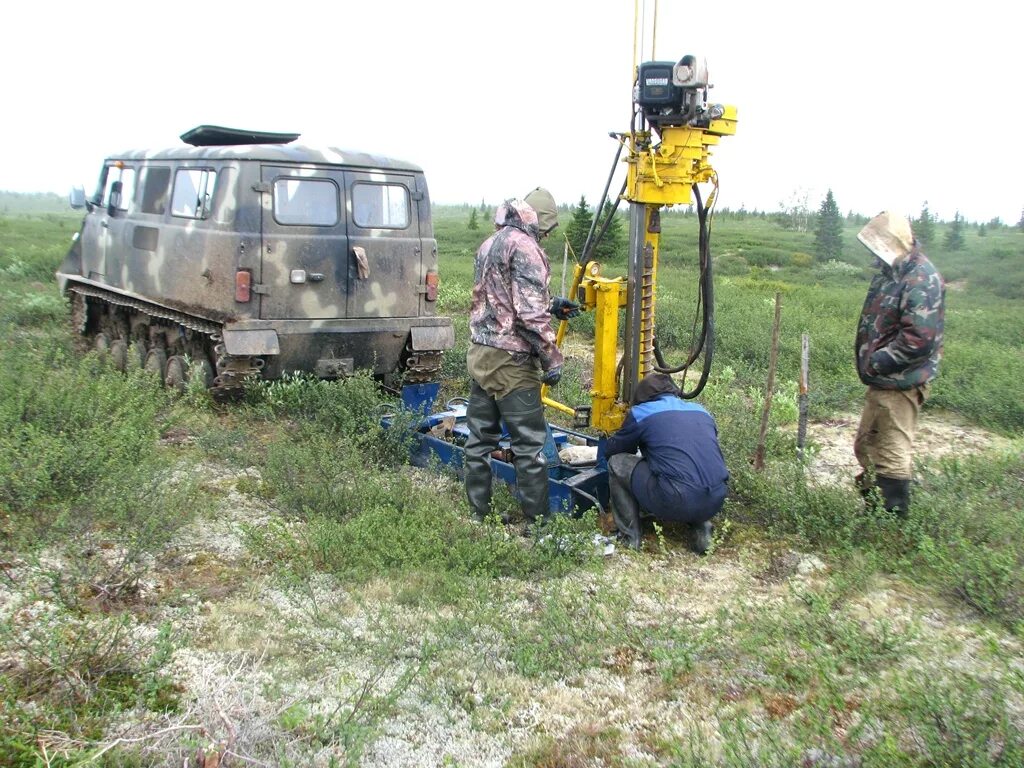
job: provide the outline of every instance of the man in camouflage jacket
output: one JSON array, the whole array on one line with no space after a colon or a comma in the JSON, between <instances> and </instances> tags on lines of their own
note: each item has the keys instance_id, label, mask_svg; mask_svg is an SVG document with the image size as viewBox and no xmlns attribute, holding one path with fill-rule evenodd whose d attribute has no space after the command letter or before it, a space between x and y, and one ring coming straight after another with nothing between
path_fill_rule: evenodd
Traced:
<instances>
[{"instance_id":1,"label":"man in camouflage jacket","mask_svg":"<svg viewBox=\"0 0 1024 768\"><path fill-rule=\"evenodd\" d=\"M856 358L859 377L868 387L864 408L854 444L855 455L864 471L856 478L865 498L872 492L871 471L887 510L904 517L909 511L913 445L920 408L928 397L930 383L937 375L943 347L945 281L915 242L908 219L885 211L870 221L858 234L858 239L878 258L879 272L873 279L864 304L856 337Z\"/></svg>"},{"instance_id":2,"label":"man in camouflage jacket","mask_svg":"<svg viewBox=\"0 0 1024 768\"><path fill-rule=\"evenodd\" d=\"M467 355L467 365L472 381L466 421L470 434L464 449L466 490L472 512L482 520L490 511L492 477L489 458L499 447L503 422L510 436L519 497L526 520L535 523L548 513L548 476L544 448L549 434L541 400L541 384L555 385L561 376L563 357L556 345L552 316L562 320L578 312L578 306L561 298L551 302L548 291L549 262L538 242L557 226L557 207L549 192L538 187L523 200L506 200L495 213L496 232L481 245L476 256L470 320L471 343Z\"/></svg>"}]
</instances>

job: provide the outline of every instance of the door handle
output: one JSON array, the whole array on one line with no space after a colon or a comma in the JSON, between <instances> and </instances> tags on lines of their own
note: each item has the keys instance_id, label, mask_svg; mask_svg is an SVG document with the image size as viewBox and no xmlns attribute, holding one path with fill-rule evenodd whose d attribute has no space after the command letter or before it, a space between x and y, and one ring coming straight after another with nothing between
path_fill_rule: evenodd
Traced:
<instances>
[{"instance_id":1,"label":"door handle","mask_svg":"<svg viewBox=\"0 0 1024 768\"><path fill-rule=\"evenodd\" d=\"M109 221L105 219L100 222L100 226L104 228L109 228Z\"/></svg>"},{"instance_id":2,"label":"door handle","mask_svg":"<svg viewBox=\"0 0 1024 768\"><path fill-rule=\"evenodd\" d=\"M365 250L362 246L353 246L352 251L357 263L358 275L359 279L367 279L369 275L369 270L368 261Z\"/></svg>"}]
</instances>

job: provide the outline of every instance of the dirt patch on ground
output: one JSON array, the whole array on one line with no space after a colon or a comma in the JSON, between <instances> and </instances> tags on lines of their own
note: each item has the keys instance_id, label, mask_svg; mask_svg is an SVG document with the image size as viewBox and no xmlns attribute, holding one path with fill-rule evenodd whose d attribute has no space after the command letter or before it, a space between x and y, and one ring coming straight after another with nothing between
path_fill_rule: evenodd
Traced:
<instances>
[{"instance_id":1,"label":"dirt patch on ground","mask_svg":"<svg viewBox=\"0 0 1024 768\"><path fill-rule=\"evenodd\" d=\"M978 427L969 424L955 414L942 411L925 411L920 418L915 445L915 459L919 462L931 462L953 454L961 456L976 453L992 448L1004 448L1009 446L1008 440ZM853 452L853 443L860 419L858 412L808 424L808 452L810 456L809 472L817 482L842 484L850 481L860 470Z\"/></svg>"}]
</instances>

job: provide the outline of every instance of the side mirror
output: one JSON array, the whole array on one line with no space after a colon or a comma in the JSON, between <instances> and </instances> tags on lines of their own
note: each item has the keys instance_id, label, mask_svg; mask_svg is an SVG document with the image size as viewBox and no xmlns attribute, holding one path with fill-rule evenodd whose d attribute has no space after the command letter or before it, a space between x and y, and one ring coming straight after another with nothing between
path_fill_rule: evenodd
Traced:
<instances>
[{"instance_id":1,"label":"side mirror","mask_svg":"<svg viewBox=\"0 0 1024 768\"><path fill-rule=\"evenodd\" d=\"M116 211L121 205L123 183L119 180L112 182L108 201L107 212L109 216L114 216Z\"/></svg>"},{"instance_id":2,"label":"side mirror","mask_svg":"<svg viewBox=\"0 0 1024 768\"><path fill-rule=\"evenodd\" d=\"M71 208L76 210L84 208L86 205L86 200L84 188L80 186L72 188L69 193L69 204Z\"/></svg>"}]
</instances>

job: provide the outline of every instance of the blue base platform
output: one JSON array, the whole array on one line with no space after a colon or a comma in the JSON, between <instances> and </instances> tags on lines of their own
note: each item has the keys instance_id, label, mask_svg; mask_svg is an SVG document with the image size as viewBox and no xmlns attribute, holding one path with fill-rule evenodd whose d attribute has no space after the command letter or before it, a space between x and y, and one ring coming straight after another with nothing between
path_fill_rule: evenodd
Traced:
<instances>
[{"instance_id":1,"label":"blue base platform","mask_svg":"<svg viewBox=\"0 0 1024 768\"><path fill-rule=\"evenodd\" d=\"M608 506L608 483L607 466L603 459L602 440L573 430L549 426L548 442L544 451L548 464L549 486L549 508L552 513L579 513L596 506L600 512ZM459 478L463 477L464 455L463 447L469 435L466 419L466 406L464 402L450 402L443 411L429 413L440 385L433 383L406 386L403 390L402 400L404 409L425 415L413 435L413 444L410 451L410 461L414 466L426 468L439 465L453 469ZM598 448L598 462L592 466L570 466L561 462L557 452L570 445L586 445ZM515 466L510 462L492 456L491 463L492 474L515 490L516 479ZM506 432L500 440L499 451L511 459L510 440ZM388 429L392 426L393 416L384 416L381 423Z\"/></svg>"}]
</instances>

